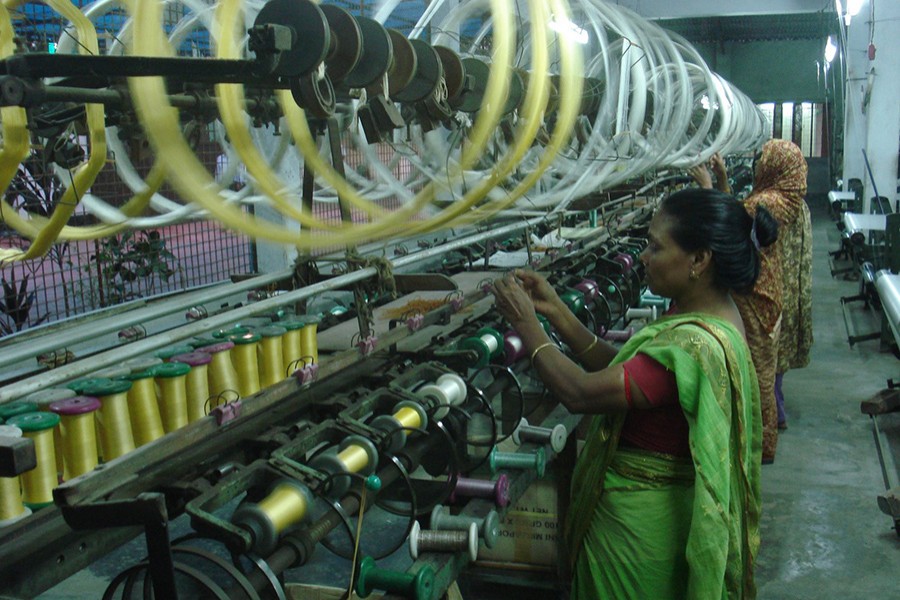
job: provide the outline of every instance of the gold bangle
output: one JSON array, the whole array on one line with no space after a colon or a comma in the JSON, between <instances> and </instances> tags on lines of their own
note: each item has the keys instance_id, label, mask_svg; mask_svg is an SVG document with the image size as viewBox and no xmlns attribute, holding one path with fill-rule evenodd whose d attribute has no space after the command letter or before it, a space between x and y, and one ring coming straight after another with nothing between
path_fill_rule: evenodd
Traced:
<instances>
[{"instance_id":1,"label":"gold bangle","mask_svg":"<svg viewBox=\"0 0 900 600\"><path fill-rule=\"evenodd\" d=\"M553 342L545 342L537 347L532 353L530 359L530 363L534 364L535 359L540 351L550 347L556 347Z\"/></svg>"},{"instance_id":2,"label":"gold bangle","mask_svg":"<svg viewBox=\"0 0 900 600\"><path fill-rule=\"evenodd\" d=\"M593 341L585 348L579 352L574 355L576 358L580 358L588 353L598 344L599 340L598 336L594 335Z\"/></svg>"}]
</instances>

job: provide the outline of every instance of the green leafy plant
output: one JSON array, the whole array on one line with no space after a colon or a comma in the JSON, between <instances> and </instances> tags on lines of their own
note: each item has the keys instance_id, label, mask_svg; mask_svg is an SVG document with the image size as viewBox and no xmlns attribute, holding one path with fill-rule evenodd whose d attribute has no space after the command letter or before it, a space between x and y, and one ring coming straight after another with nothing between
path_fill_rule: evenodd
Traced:
<instances>
[{"instance_id":1,"label":"green leafy plant","mask_svg":"<svg viewBox=\"0 0 900 600\"><path fill-rule=\"evenodd\" d=\"M100 306L109 306L154 293L158 282L167 282L178 270L176 256L166 248L166 241L159 232L154 230L146 231L127 231L120 235L110 237L96 243L96 253L91 256L91 264L84 267L85 271L99 275Z\"/></svg>"},{"instance_id":2,"label":"green leafy plant","mask_svg":"<svg viewBox=\"0 0 900 600\"><path fill-rule=\"evenodd\" d=\"M47 314L33 318L29 317L36 298L36 293L28 289L29 276L27 275L17 284L14 272L10 271L9 280L5 277L0 278L3 290L3 296L0 300L0 333L7 335L23 330L30 325L35 326L48 318Z\"/></svg>"}]
</instances>

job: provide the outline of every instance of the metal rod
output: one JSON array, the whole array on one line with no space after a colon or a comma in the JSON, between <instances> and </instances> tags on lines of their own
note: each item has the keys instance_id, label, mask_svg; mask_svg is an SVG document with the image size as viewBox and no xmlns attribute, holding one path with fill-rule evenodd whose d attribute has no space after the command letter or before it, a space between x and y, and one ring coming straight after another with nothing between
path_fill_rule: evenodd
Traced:
<instances>
[{"instance_id":1,"label":"metal rod","mask_svg":"<svg viewBox=\"0 0 900 600\"><path fill-rule=\"evenodd\" d=\"M264 275L228 285L202 288L160 302L119 314L90 321L88 332L81 327L74 327L59 331L49 325L39 338L26 337L20 341L13 337L5 339L0 354L0 365L10 365L27 358L36 357L43 353L67 347L88 339L167 316L175 312L197 304L205 304L238 293L265 286L290 277L293 273L288 270ZM80 318L90 317L90 312Z\"/></svg>"},{"instance_id":2,"label":"metal rod","mask_svg":"<svg viewBox=\"0 0 900 600\"><path fill-rule=\"evenodd\" d=\"M336 277L220 314L105 351L79 361L53 369L0 388L0 404L89 373L93 371L155 350L185 339L228 325L234 321L312 297L323 292L345 287L377 275L376 269L370 267ZM544 219L537 218L496 229L492 229L395 259L392 264L395 269L439 256L454 249L484 240L505 235L536 224ZM103 322L112 320L98 320L97 327L92 330L94 336L102 329L107 332L121 328L126 320L130 326L136 322L127 314L116 320L114 326ZM248 280L231 289L229 293L258 286L258 280ZM59 335L47 350L59 348L64 345ZM0 364L12 354L12 347L4 355L0 354ZM22 359L21 348L17 354L13 359L18 360ZM209 301L211 296L204 296L202 300ZM276 279L284 277L283 272ZM147 307L151 312L155 307Z\"/></svg>"}]
</instances>

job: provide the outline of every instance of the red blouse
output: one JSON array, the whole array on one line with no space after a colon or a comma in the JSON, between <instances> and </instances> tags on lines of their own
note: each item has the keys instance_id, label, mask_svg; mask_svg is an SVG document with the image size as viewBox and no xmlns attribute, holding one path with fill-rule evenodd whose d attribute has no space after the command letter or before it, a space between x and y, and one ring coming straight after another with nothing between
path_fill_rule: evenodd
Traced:
<instances>
[{"instance_id":1,"label":"red blouse","mask_svg":"<svg viewBox=\"0 0 900 600\"><path fill-rule=\"evenodd\" d=\"M627 375L641 391L651 404L649 409L633 409L628 411L620 436L620 441L623 445L686 458L691 456L688 440L689 427L679 402L675 374L655 360L644 354L639 353L623 364Z\"/></svg>"}]
</instances>

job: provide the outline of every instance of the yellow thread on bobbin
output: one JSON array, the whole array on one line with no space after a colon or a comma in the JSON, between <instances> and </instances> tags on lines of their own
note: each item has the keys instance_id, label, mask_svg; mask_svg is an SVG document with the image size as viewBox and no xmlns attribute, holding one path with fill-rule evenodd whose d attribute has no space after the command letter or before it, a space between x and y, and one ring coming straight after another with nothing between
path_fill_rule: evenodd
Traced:
<instances>
[{"instance_id":1,"label":"yellow thread on bobbin","mask_svg":"<svg viewBox=\"0 0 900 600\"><path fill-rule=\"evenodd\" d=\"M212 357L206 353L197 351L172 356L170 362L184 363L191 367L190 372L186 375L185 386L187 398L187 417L189 424L206 416L206 404L209 398L208 369Z\"/></svg>"},{"instance_id":2,"label":"yellow thread on bobbin","mask_svg":"<svg viewBox=\"0 0 900 600\"><path fill-rule=\"evenodd\" d=\"M280 326L284 327L286 331L282 338L283 374L286 376L290 375L292 371L298 368L297 361L302 357L301 336L301 331L307 324L303 321L293 319L279 322Z\"/></svg>"},{"instance_id":3,"label":"yellow thread on bobbin","mask_svg":"<svg viewBox=\"0 0 900 600\"><path fill-rule=\"evenodd\" d=\"M100 452L104 461L108 462L135 449L134 440L130 420L130 414L128 408L127 393L132 386L131 382L123 380L100 380L82 387L83 395L99 398L101 404L100 410L95 411L98 437L100 441Z\"/></svg>"},{"instance_id":4,"label":"yellow thread on bobbin","mask_svg":"<svg viewBox=\"0 0 900 600\"><path fill-rule=\"evenodd\" d=\"M168 434L188 424L186 384L186 377L192 368L188 365L180 362L170 362L152 368L152 373L156 381L160 411L164 429Z\"/></svg>"},{"instance_id":5,"label":"yellow thread on bobbin","mask_svg":"<svg viewBox=\"0 0 900 600\"><path fill-rule=\"evenodd\" d=\"M337 455L340 462L344 464L348 472L356 473L362 470L368 465L369 457L366 451L363 447L356 445L349 445Z\"/></svg>"},{"instance_id":6,"label":"yellow thread on bobbin","mask_svg":"<svg viewBox=\"0 0 900 600\"><path fill-rule=\"evenodd\" d=\"M30 394L22 399L23 402L31 402L37 405L39 411L46 412L50 411L49 405L57 401L76 396L76 392L68 388L46 388L46 389ZM62 474L64 470L64 460L62 440L60 428L54 428L54 444L57 468L57 473Z\"/></svg>"},{"instance_id":7,"label":"yellow thread on bobbin","mask_svg":"<svg viewBox=\"0 0 900 600\"><path fill-rule=\"evenodd\" d=\"M411 408L407 407L402 407L394 413L393 417L405 428L410 429L415 429L421 427L421 418L419 413Z\"/></svg>"},{"instance_id":8,"label":"yellow thread on bobbin","mask_svg":"<svg viewBox=\"0 0 900 600\"><path fill-rule=\"evenodd\" d=\"M198 351L209 354L211 358L208 369L208 382L211 401L210 410L224 403L222 399L225 393L229 390L239 395L238 376L231 359L230 351L234 346L234 342L227 341L198 348Z\"/></svg>"},{"instance_id":9,"label":"yellow thread on bobbin","mask_svg":"<svg viewBox=\"0 0 900 600\"><path fill-rule=\"evenodd\" d=\"M60 417L60 423L58 429L61 433L61 443L64 456L63 480L69 480L91 471L98 465L98 457L95 420L95 413L101 406L100 401L94 397L82 396L78 396L54 402L48 408Z\"/></svg>"},{"instance_id":10,"label":"yellow thread on bobbin","mask_svg":"<svg viewBox=\"0 0 900 600\"><path fill-rule=\"evenodd\" d=\"M22 473L21 477L24 493L24 502L32 508L41 508L53 502L52 492L58 483L53 436L53 430L60 422L59 416L53 413L43 412L32 412L14 416L8 420L7 424L22 430L24 436L33 440L36 459L36 465L34 469Z\"/></svg>"},{"instance_id":11,"label":"yellow thread on bobbin","mask_svg":"<svg viewBox=\"0 0 900 600\"><path fill-rule=\"evenodd\" d=\"M238 390L242 397L246 397L256 393L261 389L259 368L257 355L260 337L257 333L248 332L241 334L228 336L229 341L233 342L234 346L230 351L232 363L238 378Z\"/></svg>"},{"instance_id":12,"label":"yellow thread on bobbin","mask_svg":"<svg viewBox=\"0 0 900 600\"><path fill-rule=\"evenodd\" d=\"M307 321L305 326L300 331L301 357L310 357L313 363L318 363L317 329L318 321Z\"/></svg>"},{"instance_id":13,"label":"yellow thread on bobbin","mask_svg":"<svg viewBox=\"0 0 900 600\"><path fill-rule=\"evenodd\" d=\"M160 438L165 434L158 404L158 400L152 371L148 369L131 375L125 379L131 380L132 386L128 392L129 410L129 415L135 446L139 447Z\"/></svg>"},{"instance_id":14,"label":"yellow thread on bobbin","mask_svg":"<svg viewBox=\"0 0 900 600\"><path fill-rule=\"evenodd\" d=\"M304 518L307 508L307 499L300 489L291 484L282 484L275 487L269 495L258 503L259 508L268 516L276 532L280 533Z\"/></svg>"},{"instance_id":15,"label":"yellow thread on bobbin","mask_svg":"<svg viewBox=\"0 0 900 600\"><path fill-rule=\"evenodd\" d=\"M262 387L268 387L285 379L282 340L287 331L284 327L272 325L259 329L258 332L262 337L259 350L259 365L260 383Z\"/></svg>"},{"instance_id":16,"label":"yellow thread on bobbin","mask_svg":"<svg viewBox=\"0 0 900 600\"><path fill-rule=\"evenodd\" d=\"M24 517L30 512L24 506L22 501L21 484L19 476L13 476L11 477L0 477L0 528L5 524L4 522ZM17 427L6 425L0 425L0 436L5 437L22 437L22 430Z\"/></svg>"}]
</instances>

